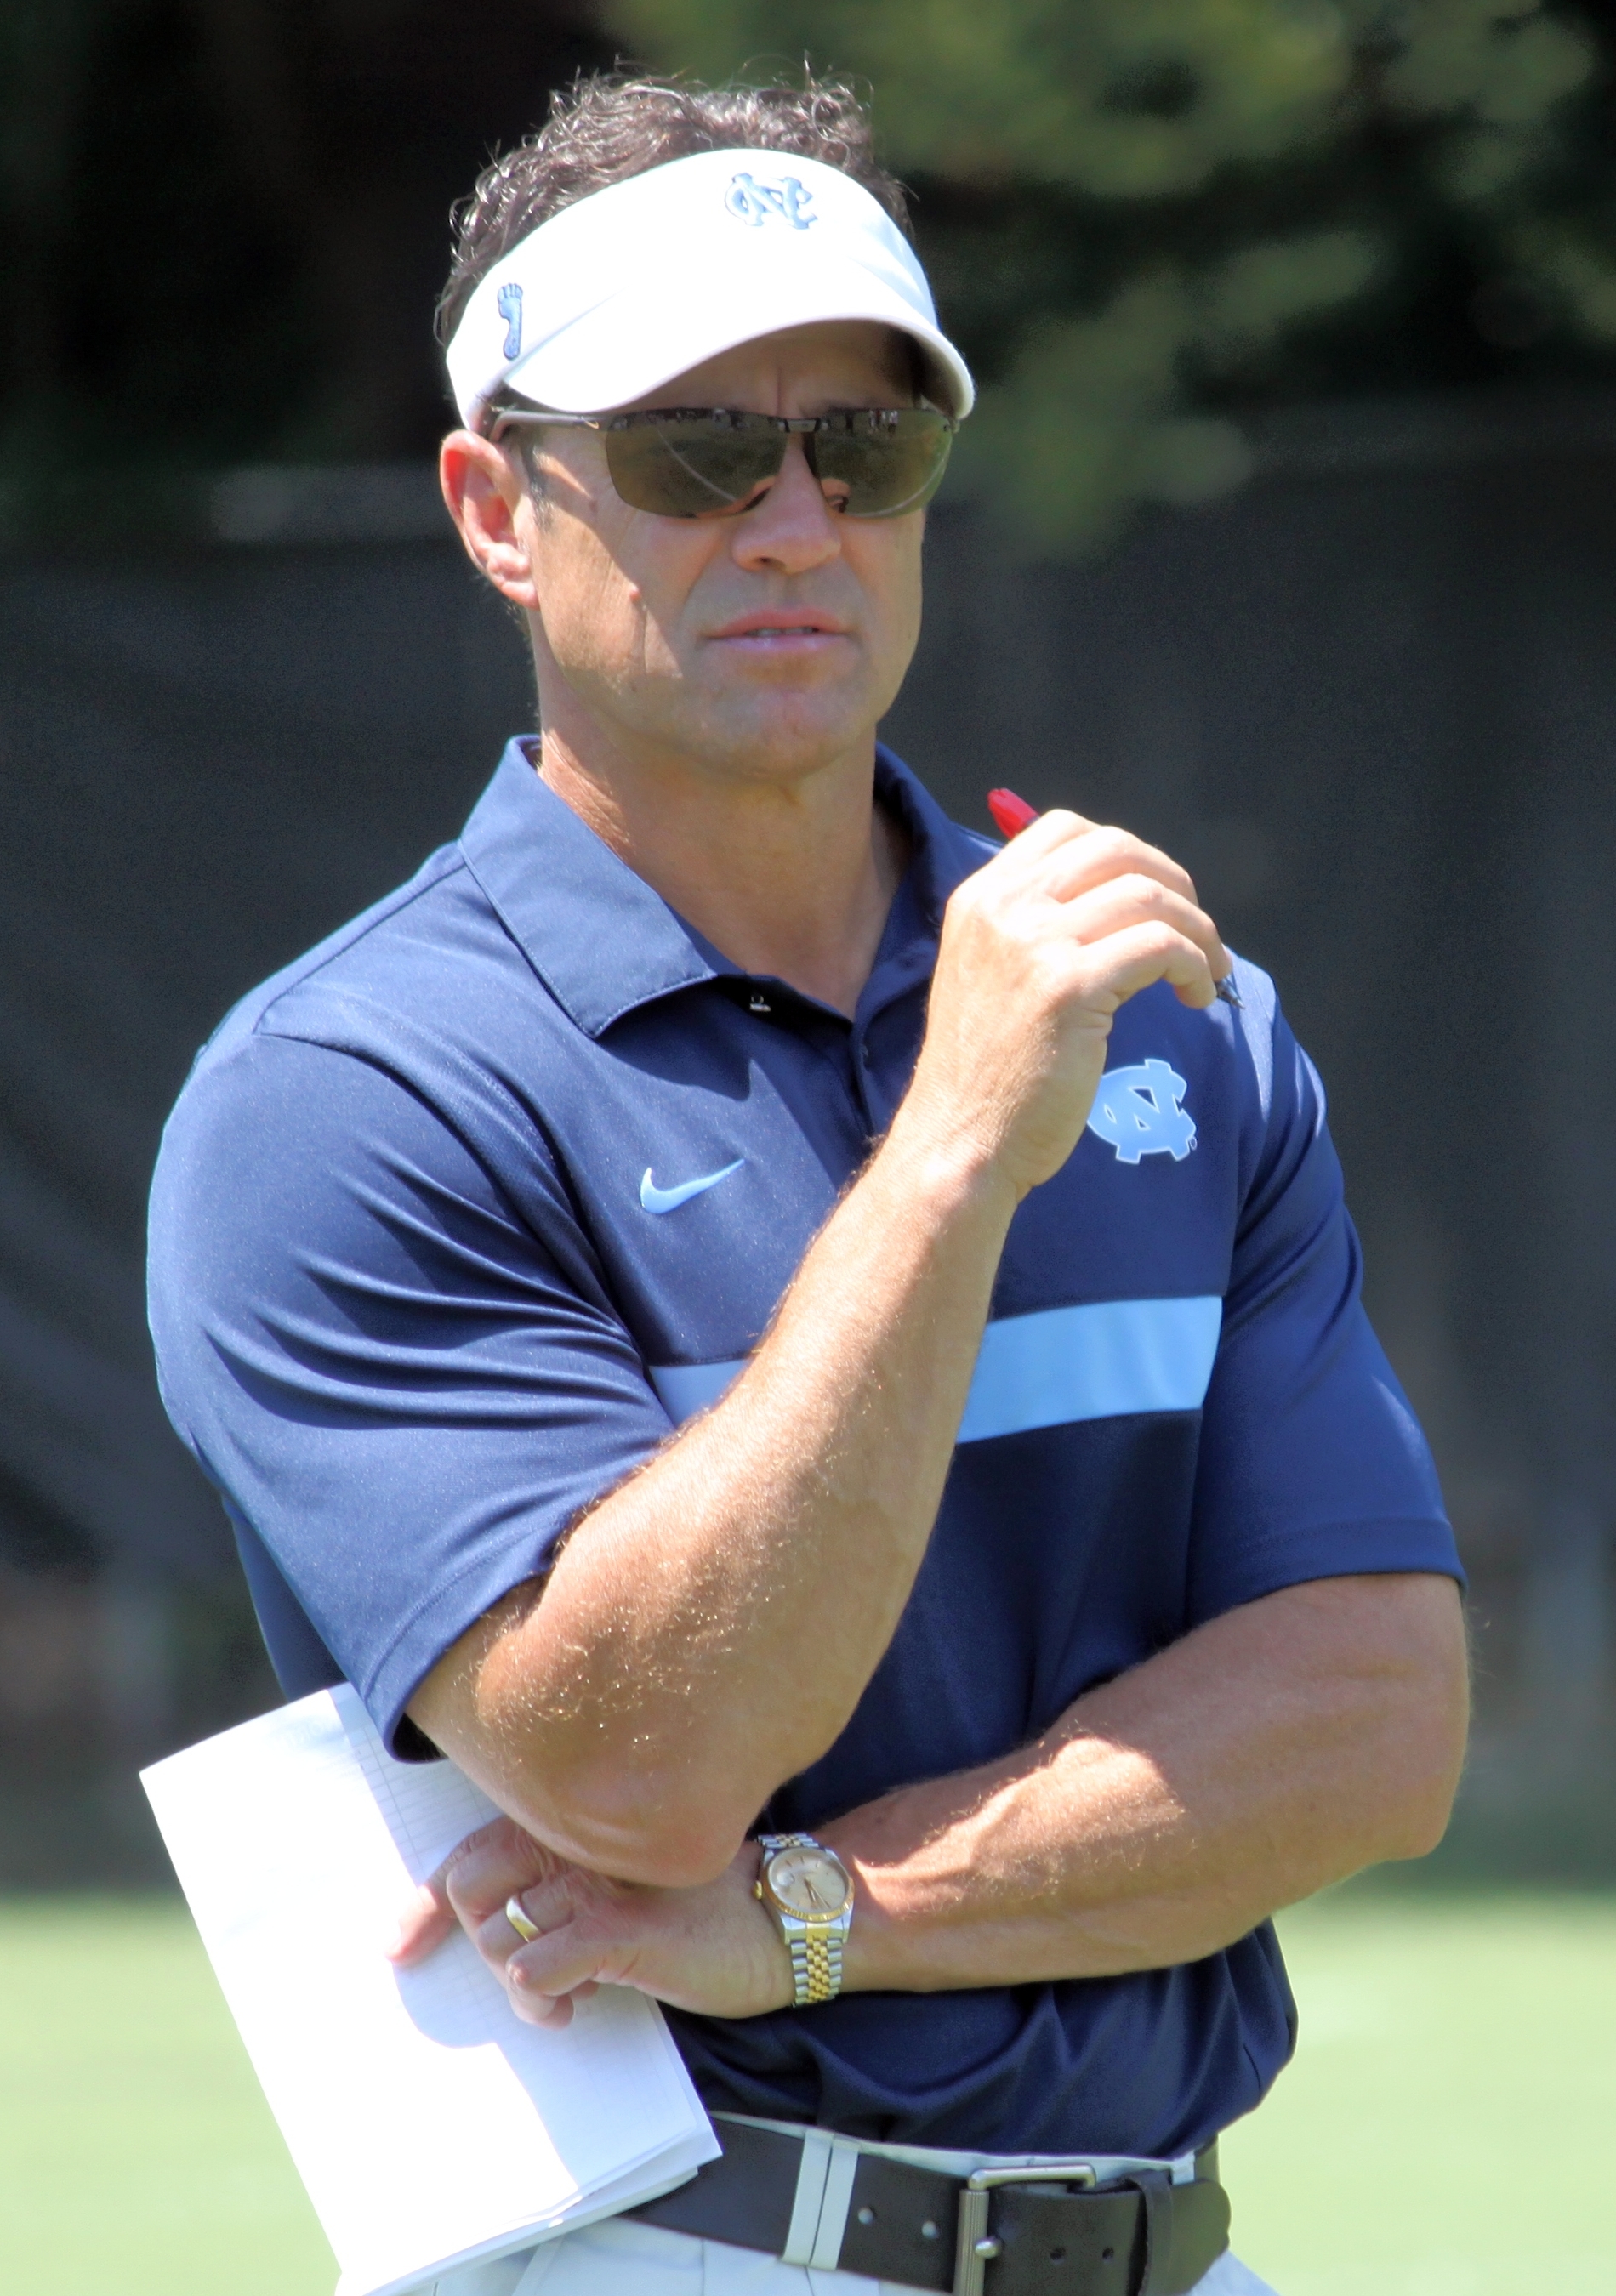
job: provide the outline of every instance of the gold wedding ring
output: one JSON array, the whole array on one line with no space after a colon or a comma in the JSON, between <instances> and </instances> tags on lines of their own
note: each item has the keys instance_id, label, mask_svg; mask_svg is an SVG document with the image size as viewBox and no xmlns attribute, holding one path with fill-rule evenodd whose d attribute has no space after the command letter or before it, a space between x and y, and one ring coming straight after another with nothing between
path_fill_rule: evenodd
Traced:
<instances>
[{"instance_id":1,"label":"gold wedding ring","mask_svg":"<svg viewBox=\"0 0 1616 2296\"><path fill-rule=\"evenodd\" d=\"M504 1914L509 1924L524 1943L531 1943L544 1933L528 1916L517 1894L513 1893L505 1900Z\"/></svg>"}]
</instances>

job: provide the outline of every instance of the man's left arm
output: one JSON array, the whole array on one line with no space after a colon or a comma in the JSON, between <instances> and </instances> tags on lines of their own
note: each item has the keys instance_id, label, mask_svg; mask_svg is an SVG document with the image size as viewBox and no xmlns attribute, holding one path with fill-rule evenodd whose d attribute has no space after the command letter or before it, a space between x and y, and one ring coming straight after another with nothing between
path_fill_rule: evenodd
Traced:
<instances>
[{"instance_id":1,"label":"man's left arm","mask_svg":"<svg viewBox=\"0 0 1616 2296\"><path fill-rule=\"evenodd\" d=\"M1372 1863L1425 1854L1443 1833L1463 1759L1467 1714L1467 1656L1456 1586L1448 1577L1410 1573L1325 1578L1287 1587L1214 1619L1126 1674L1083 1695L1040 1740L1002 1762L899 1790L820 1829L856 1876L856 1913L843 1967L846 1988L919 1991L1098 1976L1195 1961L1231 1943L1274 1911ZM464 1844L407 1917L398 1952L406 1961L428 1952L459 1918L505 1981L520 2013L539 2022L564 2021L572 1993L603 1980L630 1983L680 2007L733 2018L786 2005L792 1980L777 1931L751 1892L756 1855L746 1850L718 1881L693 1890L640 1888L570 1867L505 1821ZM515 1890L543 1936L521 1947L502 1908Z\"/></svg>"},{"instance_id":2,"label":"man's left arm","mask_svg":"<svg viewBox=\"0 0 1616 2296\"><path fill-rule=\"evenodd\" d=\"M1049 1734L1009 1763L901 1790L824 1831L859 1877L864 1934L850 1955L854 1984L915 1989L1104 1975L1194 1961L1229 1945L1273 1912L1374 1862L1425 1855L1442 1836L1463 1761L1468 1705L1466 1652L1457 1588L1448 1578L1408 1574L1325 1579L1285 1588L1207 1623L1140 1666L1079 1699Z\"/></svg>"}]
</instances>

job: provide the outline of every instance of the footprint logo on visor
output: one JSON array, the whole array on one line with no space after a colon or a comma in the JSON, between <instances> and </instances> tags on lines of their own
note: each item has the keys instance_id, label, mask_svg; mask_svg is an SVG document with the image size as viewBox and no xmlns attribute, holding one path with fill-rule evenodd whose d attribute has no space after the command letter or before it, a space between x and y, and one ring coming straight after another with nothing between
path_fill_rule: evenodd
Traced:
<instances>
[{"instance_id":1,"label":"footprint logo on visor","mask_svg":"<svg viewBox=\"0 0 1616 2296\"><path fill-rule=\"evenodd\" d=\"M759 181L749 172L737 172L727 189L725 204L732 215L755 227L776 219L797 230L807 230L818 217L808 211L813 197L795 176Z\"/></svg>"},{"instance_id":2,"label":"footprint logo on visor","mask_svg":"<svg viewBox=\"0 0 1616 2296\"><path fill-rule=\"evenodd\" d=\"M522 286L513 283L502 285L497 291L496 305L499 316L506 322L507 328L502 356L507 361L515 359L520 354L522 331Z\"/></svg>"}]
</instances>

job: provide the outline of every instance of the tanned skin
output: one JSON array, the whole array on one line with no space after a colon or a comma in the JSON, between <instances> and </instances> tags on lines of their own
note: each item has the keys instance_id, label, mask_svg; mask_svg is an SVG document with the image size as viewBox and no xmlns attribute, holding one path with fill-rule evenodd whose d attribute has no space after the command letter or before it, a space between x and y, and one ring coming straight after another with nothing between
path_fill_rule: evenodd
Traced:
<instances>
[{"instance_id":1,"label":"tanned skin","mask_svg":"<svg viewBox=\"0 0 1616 2296\"><path fill-rule=\"evenodd\" d=\"M509 1813L463 1844L405 1915L395 1957L418 1960L461 1922L529 2021L560 2024L599 1982L629 1983L685 2009L738 2018L788 2004L792 1972L776 1928L754 1895L756 1811L836 1741L891 1637L930 1538L1010 1219L1025 1194L1062 1168L1083 1132L1119 1006L1153 982L1204 1008L1230 961L1185 871L1126 832L1051 812L958 889L947 907L920 1059L890 1130L807 1254L759 1349L730 1391L575 1525L547 1578L518 1588L447 1652L410 1702L412 1718ZM780 477L740 511L685 522L631 511L613 493L595 433L556 429L521 453L461 430L444 443L444 491L472 560L529 623L541 703L543 778L621 857L734 961L850 1013L870 969L905 858L901 833L874 802L874 726L897 693L919 632L922 516L849 521L792 442ZM1286 1589L1220 1617L1074 1704L1040 1740L984 1768L899 1790L820 1829L856 1877L845 1986L917 1991L1112 1973L1192 1961L1229 1944L1273 1911L1374 1861L1422 1855L1441 1836L1464 1754L1468 1685L1457 1591L1448 1578L1410 1574L1326 1579ZM747 345L666 386L654 403L797 414L909 403L907 352L882 329L853 324L797 329ZM543 1935L521 1946L502 1910L515 1891Z\"/></svg>"}]
</instances>

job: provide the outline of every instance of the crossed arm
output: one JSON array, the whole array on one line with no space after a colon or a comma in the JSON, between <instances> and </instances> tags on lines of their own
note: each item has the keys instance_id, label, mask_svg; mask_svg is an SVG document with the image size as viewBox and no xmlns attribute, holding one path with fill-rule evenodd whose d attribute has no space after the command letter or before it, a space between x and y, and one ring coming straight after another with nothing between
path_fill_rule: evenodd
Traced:
<instances>
[{"instance_id":1,"label":"crossed arm","mask_svg":"<svg viewBox=\"0 0 1616 2296\"><path fill-rule=\"evenodd\" d=\"M546 1583L519 1589L449 1652L411 1702L411 1715L511 1816L463 1845L405 1919L398 1956L418 1958L460 1919L503 1975L521 2014L558 2022L596 1981L634 1983L679 2006L751 2015L790 1999L789 1970L772 1922L751 1895L758 1857L746 1832L776 1786L822 1755L843 1728L898 1624L934 1521L1009 1219L1021 1196L1064 1162L1086 1122L1117 1006L1156 980L1203 1006L1228 962L1183 872L1136 840L1050 814L959 890L949 906L916 1077L884 1143L808 1252L758 1355L728 1396L575 1528ZM1328 1580L1284 1590L1214 1621L1075 1704L1043 1739L1000 1764L902 1790L821 1830L853 1870L858 1897L844 1977L849 1988L926 1989L1166 1966L1216 1951L1276 1907L1376 1859L1422 1854L1441 1833L1463 1751L1466 1674L1456 1594L1450 1581L1418 1575ZM544 1936L521 1949L500 1908L516 1889Z\"/></svg>"}]
</instances>

